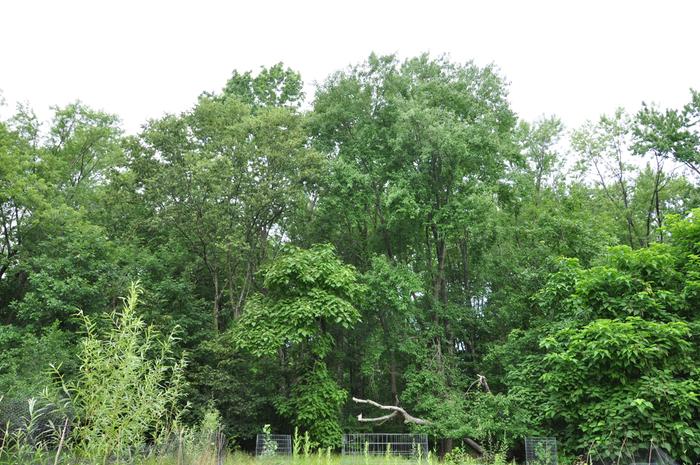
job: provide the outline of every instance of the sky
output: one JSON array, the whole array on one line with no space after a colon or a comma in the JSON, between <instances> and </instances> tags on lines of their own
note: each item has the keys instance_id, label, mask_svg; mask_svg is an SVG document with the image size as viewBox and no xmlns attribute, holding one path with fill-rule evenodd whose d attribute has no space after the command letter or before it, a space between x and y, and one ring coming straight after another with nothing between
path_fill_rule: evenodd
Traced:
<instances>
[{"instance_id":1,"label":"sky","mask_svg":"<svg viewBox=\"0 0 700 465\"><path fill-rule=\"evenodd\" d=\"M621 106L634 113L644 100L665 107L679 107L690 101L690 88L700 89L700 2L692 0L636 1L616 0L502 1L390 1L386 0L318 1L117 0L0 0L0 89L7 103L2 112L5 117L17 102L27 102L43 120L50 116L50 105L64 105L79 99L91 107L120 115L126 132L135 133L147 119L188 110L202 91L220 91L233 70L255 70L281 61L303 74L308 95L313 96L315 85L333 72L364 60L372 52L410 57L426 52L436 55L445 54L458 63L472 60L479 65L495 64L508 82L511 106L522 119L533 120L544 115L558 115L570 129Z\"/></svg>"}]
</instances>

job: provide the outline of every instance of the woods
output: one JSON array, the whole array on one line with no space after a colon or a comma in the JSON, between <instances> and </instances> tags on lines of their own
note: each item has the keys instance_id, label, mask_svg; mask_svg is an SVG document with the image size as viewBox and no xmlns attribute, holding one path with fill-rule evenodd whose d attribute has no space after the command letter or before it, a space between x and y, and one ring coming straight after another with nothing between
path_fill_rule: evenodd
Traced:
<instances>
[{"instance_id":1,"label":"woods","mask_svg":"<svg viewBox=\"0 0 700 465\"><path fill-rule=\"evenodd\" d=\"M666 109L643 103L570 129L554 116L524 122L510 107L507 83L496 68L423 55L405 60L372 54L364 62L333 73L307 97L299 73L279 63L255 73L235 71L219 93L202 93L189 109L145 122L139 134L124 135L118 118L78 102L54 109L52 121L42 122L24 105L0 124L0 397L26 400L75 385L96 396L74 398L76 442L104 457L129 448L120 438L111 443L86 438L102 434L91 415L152 443L177 416L177 425L200 425L214 417L231 443L250 451L263 424L278 432L308 431L315 447L339 447L343 432L420 432L457 448L465 440L517 457L524 436L556 436L562 456L572 461L595 445L600 457L614 457L622 445L648 447L651 440L683 464L700 460L700 92L690 90L685 107ZM125 371L155 386L121 386L123 397L146 395L153 403L142 416L159 420L157 425L128 421L124 405L110 418L98 390L110 391ZM155 331L143 340L134 336L121 352L111 352L96 341L119 320L117 313ZM94 377L102 359L121 355L144 364L111 365L112 385L100 385Z\"/></svg>"}]
</instances>

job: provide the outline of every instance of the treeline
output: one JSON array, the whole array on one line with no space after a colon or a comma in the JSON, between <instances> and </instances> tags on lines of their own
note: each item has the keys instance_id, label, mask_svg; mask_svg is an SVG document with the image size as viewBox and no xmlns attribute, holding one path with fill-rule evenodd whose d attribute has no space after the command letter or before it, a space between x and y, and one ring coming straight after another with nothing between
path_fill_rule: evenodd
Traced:
<instances>
[{"instance_id":1,"label":"treeline","mask_svg":"<svg viewBox=\"0 0 700 465\"><path fill-rule=\"evenodd\" d=\"M234 72L221 92L201 94L191 110L147 122L137 136L124 136L118 118L77 103L54 110L53 120L43 125L27 107L0 123L0 390L6 398L26 398L55 383L51 362L69 379L80 370L75 356L83 330L78 312L94 317L117 309L133 280L141 283L141 316L164 332L177 330L178 350L186 354L192 422L213 402L232 437L245 442L269 422L275 431L308 430L321 445L338 444L341 431L369 430L375 425L355 419L362 409L348 400L351 395L401 407L432 422L424 428L436 437L458 440L468 437L495 448L511 447L524 436L555 435L567 454L585 453L594 443L602 457L624 445L657 443L688 464L700 456L700 236L697 177L700 172L700 94L692 92L685 108L668 110L644 105L634 115L619 111L569 132L555 116L525 123L510 109L505 81L495 69L422 56L404 61L371 55L366 62L331 75L306 101L300 75L280 64L254 74ZM407 428L399 423L385 423L380 430ZM484 375L490 389L475 381Z\"/></svg>"}]
</instances>

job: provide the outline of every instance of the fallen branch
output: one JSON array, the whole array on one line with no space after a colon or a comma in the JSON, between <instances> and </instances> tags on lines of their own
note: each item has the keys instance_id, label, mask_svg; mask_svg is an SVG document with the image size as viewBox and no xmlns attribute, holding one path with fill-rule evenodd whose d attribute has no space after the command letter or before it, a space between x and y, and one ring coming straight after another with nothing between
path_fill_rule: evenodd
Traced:
<instances>
[{"instance_id":1,"label":"fallen branch","mask_svg":"<svg viewBox=\"0 0 700 465\"><path fill-rule=\"evenodd\" d=\"M363 416L361 412L357 417L358 421L363 422L383 422L391 419L397 416L398 412L395 411L387 415L381 417L365 418Z\"/></svg>"},{"instance_id":2,"label":"fallen branch","mask_svg":"<svg viewBox=\"0 0 700 465\"><path fill-rule=\"evenodd\" d=\"M467 436L464 440L479 456L483 456L485 452L483 448L477 443L475 441L468 437Z\"/></svg>"},{"instance_id":3,"label":"fallen branch","mask_svg":"<svg viewBox=\"0 0 700 465\"><path fill-rule=\"evenodd\" d=\"M431 423L427 420L415 417L406 412L403 408L397 406L383 405L368 399L360 399L353 397L352 400L357 403L362 403L371 405L384 410L390 410L393 412L382 417L368 418L363 418L361 412L358 416L358 421L363 422L370 422L385 421L399 415L403 416L404 420L404 423L412 423L420 425L426 425Z\"/></svg>"},{"instance_id":4,"label":"fallen branch","mask_svg":"<svg viewBox=\"0 0 700 465\"><path fill-rule=\"evenodd\" d=\"M484 388L485 392L490 393L491 393L491 391L485 376L478 374L477 374L479 385Z\"/></svg>"},{"instance_id":5,"label":"fallen branch","mask_svg":"<svg viewBox=\"0 0 700 465\"><path fill-rule=\"evenodd\" d=\"M380 417L364 418L361 412L357 417L358 422L383 422L399 416L403 417L405 423L412 423L420 425L429 425L430 421L412 416L402 408L398 406L384 405L369 399L361 399L353 397L352 399L355 403L368 404L383 410L391 410L391 413ZM470 438L463 438L464 442L472 448L479 456L483 456L485 451L477 442ZM478 375L477 379L472 385L477 384L483 388L487 393L491 392L484 376Z\"/></svg>"}]
</instances>

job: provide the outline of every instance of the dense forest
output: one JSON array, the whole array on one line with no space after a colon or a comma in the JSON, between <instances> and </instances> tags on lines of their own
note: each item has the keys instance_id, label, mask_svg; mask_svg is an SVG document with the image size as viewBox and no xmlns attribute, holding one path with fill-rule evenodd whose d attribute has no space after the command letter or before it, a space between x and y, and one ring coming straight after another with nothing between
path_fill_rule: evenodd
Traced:
<instances>
[{"instance_id":1,"label":"dense forest","mask_svg":"<svg viewBox=\"0 0 700 465\"><path fill-rule=\"evenodd\" d=\"M183 378L184 423L195 424L215 408L229 440L247 448L265 423L278 432L307 431L319 446L338 446L344 431L423 431L449 449L468 437L487 448L517 452L525 436L556 436L562 453L573 458L596 444L602 456L626 445L657 443L682 463L695 463L700 457L700 222L700 189L700 93L690 90L686 107L667 109L645 104L603 116L578 128L567 128L554 116L523 122L510 106L506 81L496 68L423 55L412 59L371 55L365 62L332 74L308 96L299 73L280 64L254 72L234 72L220 92L200 94L191 109L146 122L137 135L125 135L117 116L94 110L80 102L54 109L51 121L41 122L26 105L0 124L0 393L5 401L29 399L90 372L90 341L125 304L161 335L173 334L166 354L149 342L142 355L157 364L177 359ZM351 401L353 396L403 408L428 424L358 422L357 416L387 413Z\"/></svg>"}]
</instances>

